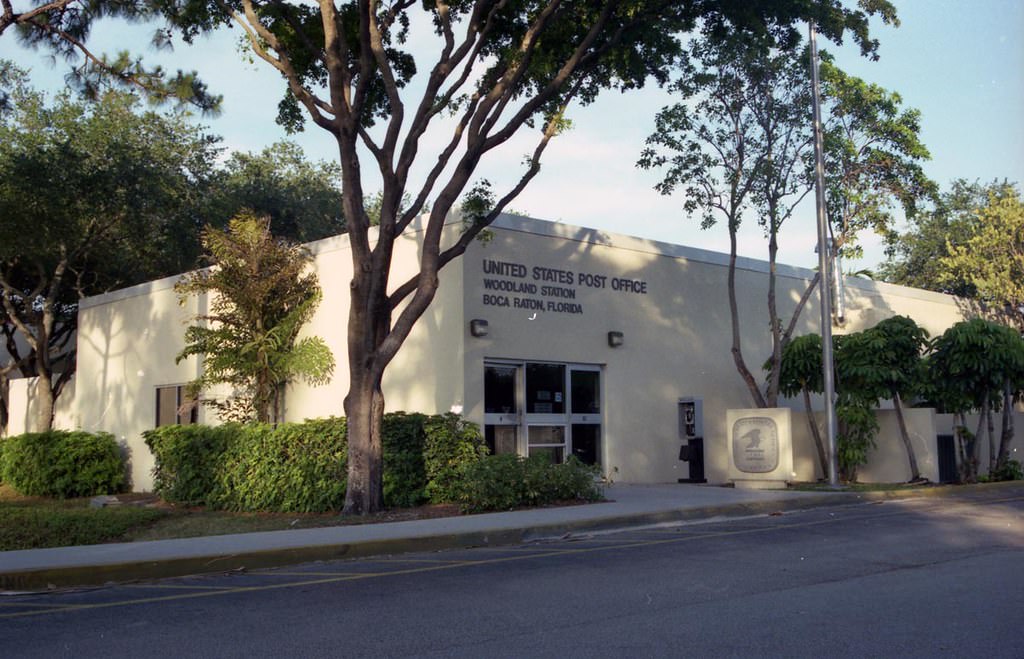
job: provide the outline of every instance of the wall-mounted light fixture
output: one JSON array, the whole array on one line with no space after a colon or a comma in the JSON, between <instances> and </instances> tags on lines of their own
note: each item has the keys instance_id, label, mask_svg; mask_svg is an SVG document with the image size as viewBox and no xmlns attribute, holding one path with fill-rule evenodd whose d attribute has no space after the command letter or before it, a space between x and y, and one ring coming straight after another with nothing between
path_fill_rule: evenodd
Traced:
<instances>
[{"instance_id":1,"label":"wall-mounted light fixture","mask_svg":"<svg viewBox=\"0 0 1024 659\"><path fill-rule=\"evenodd\" d=\"M607 337L608 345L613 348L621 347L623 345L624 337L623 333L619 331L609 331Z\"/></svg>"},{"instance_id":2,"label":"wall-mounted light fixture","mask_svg":"<svg viewBox=\"0 0 1024 659\"><path fill-rule=\"evenodd\" d=\"M484 337L488 335L489 329L487 320L483 319L472 319L470 322L470 332L473 337Z\"/></svg>"}]
</instances>

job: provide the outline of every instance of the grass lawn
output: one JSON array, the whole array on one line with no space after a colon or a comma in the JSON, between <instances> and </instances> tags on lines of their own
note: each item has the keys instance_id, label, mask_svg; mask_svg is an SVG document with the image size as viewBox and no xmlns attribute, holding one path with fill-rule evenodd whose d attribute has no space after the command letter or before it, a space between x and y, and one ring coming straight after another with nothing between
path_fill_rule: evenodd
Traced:
<instances>
[{"instance_id":1,"label":"grass lawn","mask_svg":"<svg viewBox=\"0 0 1024 659\"><path fill-rule=\"evenodd\" d=\"M62 500L22 496L6 485L0 485L0 551L105 543L110 542L152 540L238 533L399 521L448 516L459 514L456 505L431 505L388 511L366 517L343 517L336 513L313 514L281 513L237 513L205 510L200 508L184 509L162 504L152 507L125 505L102 508L89 508L89 498Z\"/></svg>"}]
</instances>

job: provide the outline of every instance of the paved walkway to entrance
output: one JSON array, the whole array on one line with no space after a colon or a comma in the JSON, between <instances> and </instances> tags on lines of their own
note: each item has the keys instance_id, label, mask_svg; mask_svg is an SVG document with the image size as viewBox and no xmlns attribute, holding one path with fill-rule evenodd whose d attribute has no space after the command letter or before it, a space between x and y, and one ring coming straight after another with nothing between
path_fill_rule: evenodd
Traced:
<instances>
[{"instance_id":1,"label":"paved walkway to entrance","mask_svg":"<svg viewBox=\"0 0 1024 659\"><path fill-rule=\"evenodd\" d=\"M652 524L704 520L718 517L763 514L828 505L850 504L895 496L906 496L907 491L874 493L769 491L744 490L708 485L612 485L606 488L607 503L538 509L400 522L214 536L180 539L0 552L0 590L36 589L268 567L314 561L484 545L512 544L546 538ZM937 487L912 490L911 495L940 494L950 488Z\"/></svg>"}]
</instances>

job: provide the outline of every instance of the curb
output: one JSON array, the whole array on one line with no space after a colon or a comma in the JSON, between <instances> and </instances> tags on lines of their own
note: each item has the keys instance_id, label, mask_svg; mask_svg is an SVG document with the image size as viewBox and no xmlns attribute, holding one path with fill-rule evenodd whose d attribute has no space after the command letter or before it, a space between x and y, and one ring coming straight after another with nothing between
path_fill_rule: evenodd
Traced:
<instances>
[{"instance_id":1,"label":"curb","mask_svg":"<svg viewBox=\"0 0 1024 659\"><path fill-rule=\"evenodd\" d=\"M202 574L279 567L303 563L474 547L512 545L577 534L679 522L686 522L838 506L847 506L889 500L940 497L982 489L994 489L1015 483L1011 482L952 487L936 486L910 490L851 492L827 492L789 500L750 502L632 514L620 514L596 519L561 522L530 527L501 527L456 533L342 543L331 543L300 547L250 551L228 554L219 553L175 559L132 561L103 565L87 565L8 572L0 572L0 589L26 591L178 577Z\"/></svg>"}]
</instances>

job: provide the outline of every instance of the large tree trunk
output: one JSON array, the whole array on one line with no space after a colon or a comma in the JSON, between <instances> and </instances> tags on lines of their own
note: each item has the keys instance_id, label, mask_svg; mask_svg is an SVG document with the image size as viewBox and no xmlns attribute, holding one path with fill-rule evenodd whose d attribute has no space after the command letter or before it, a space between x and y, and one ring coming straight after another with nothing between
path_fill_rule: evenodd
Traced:
<instances>
[{"instance_id":1,"label":"large tree trunk","mask_svg":"<svg viewBox=\"0 0 1024 659\"><path fill-rule=\"evenodd\" d=\"M991 475L995 469L996 461L995 425L991 407L990 405L985 416L987 427L988 451L989 460L988 463L988 474Z\"/></svg>"},{"instance_id":2,"label":"large tree trunk","mask_svg":"<svg viewBox=\"0 0 1024 659\"><path fill-rule=\"evenodd\" d=\"M805 387L802 391L804 402L805 410L814 441L817 452L822 474L824 478L828 478L829 472L829 467L828 460L822 438L812 410L811 404L810 393Z\"/></svg>"},{"instance_id":3,"label":"large tree trunk","mask_svg":"<svg viewBox=\"0 0 1024 659\"><path fill-rule=\"evenodd\" d=\"M903 412L903 406L901 398L898 392L893 392L893 400L899 428L900 436L907 454L911 473L910 482L921 481L919 469L915 454L909 437Z\"/></svg>"},{"instance_id":4,"label":"large tree trunk","mask_svg":"<svg viewBox=\"0 0 1024 659\"><path fill-rule=\"evenodd\" d=\"M742 352L735 277L736 273L737 245L736 228L730 219L730 247L729 264L727 277L728 297L731 321L732 337L732 346L731 350L736 368L747 387L756 407L761 408L768 407L756 380L750 372L745 363Z\"/></svg>"},{"instance_id":5,"label":"large tree trunk","mask_svg":"<svg viewBox=\"0 0 1024 659\"><path fill-rule=\"evenodd\" d=\"M980 459L980 451L982 436L989 407L989 403L987 399L984 402L979 414L978 423L973 437L968 440L967 456L962 468L962 480L967 483L973 483L977 482Z\"/></svg>"},{"instance_id":6,"label":"large tree trunk","mask_svg":"<svg viewBox=\"0 0 1024 659\"><path fill-rule=\"evenodd\" d=\"M381 432L384 408L384 398L378 383L353 369L350 379L350 389L344 405L347 418L348 454L348 479L345 503L343 513L363 515L381 510L383 506L383 480L382 441Z\"/></svg>"},{"instance_id":7,"label":"large tree trunk","mask_svg":"<svg viewBox=\"0 0 1024 659\"><path fill-rule=\"evenodd\" d=\"M771 329L772 345L772 353L770 359L770 367L766 389L765 402L767 407L777 407L778 403L782 341L782 335L781 320L778 315L776 293L776 277L778 245L777 236L777 231L774 226L774 219L770 219L773 225L769 238L769 282L767 302L768 314ZM776 211L774 204L770 204L770 215L774 218Z\"/></svg>"},{"instance_id":8,"label":"large tree trunk","mask_svg":"<svg viewBox=\"0 0 1024 659\"><path fill-rule=\"evenodd\" d=\"M7 373L2 373L0 376L0 437L6 434L9 418L9 387L10 379Z\"/></svg>"},{"instance_id":9,"label":"large tree trunk","mask_svg":"<svg viewBox=\"0 0 1024 659\"><path fill-rule=\"evenodd\" d=\"M49 370L41 370L37 377L35 390L36 402L36 410L34 432L43 432L52 430L55 407L52 376Z\"/></svg>"},{"instance_id":10,"label":"large tree trunk","mask_svg":"<svg viewBox=\"0 0 1024 659\"><path fill-rule=\"evenodd\" d=\"M1004 384L1002 416L1001 435L997 461L995 466L997 471L1005 468L1009 459L1009 446L1013 439L1015 433L1013 409L1013 393L1010 381L1006 380Z\"/></svg>"}]
</instances>

